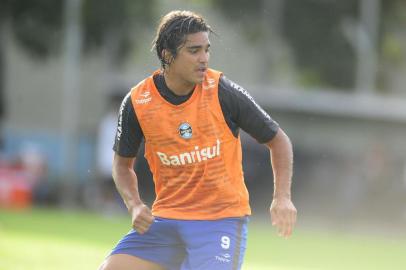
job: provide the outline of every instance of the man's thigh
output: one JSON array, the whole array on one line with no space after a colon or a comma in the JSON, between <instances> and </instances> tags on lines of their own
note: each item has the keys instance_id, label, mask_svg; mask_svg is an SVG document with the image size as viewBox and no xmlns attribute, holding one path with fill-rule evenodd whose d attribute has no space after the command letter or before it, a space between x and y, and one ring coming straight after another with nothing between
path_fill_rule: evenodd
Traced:
<instances>
[{"instance_id":1,"label":"man's thigh","mask_svg":"<svg viewBox=\"0 0 406 270\"><path fill-rule=\"evenodd\" d=\"M98 270L135 270L133 269L142 270L164 270L164 268L158 264L148 261L142 259L131 255L123 254L115 254L108 257L103 263Z\"/></svg>"},{"instance_id":2,"label":"man's thigh","mask_svg":"<svg viewBox=\"0 0 406 270\"><path fill-rule=\"evenodd\" d=\"M230 218L212 221L180 221L180 229L182 240L185 242L187 255L182 265L181 270L209 270L213 269L220 270L236 270L241 268L242 263L246 247L247 236L248 216L241 218Z\"/></svg>"},{"instance_id":3,"label":"man's thigh","mask_svg":"<svg viewBox=\"0 0 406 270\"><path fill-rule=\"evenodd\" d=\"M126 254L138 259L141 263L143 261L162 266L158 269L179 270L181 264L185 256L185 250L184 245L179 236L177 231L176 224L173 220L164 219L156 217L148 231L143 234L139 234L134 230L132 230L120 240L116 247L112 251L109 258L113 258L115 262L116 260L114 256Z\"/></svg>"}]
</instances>

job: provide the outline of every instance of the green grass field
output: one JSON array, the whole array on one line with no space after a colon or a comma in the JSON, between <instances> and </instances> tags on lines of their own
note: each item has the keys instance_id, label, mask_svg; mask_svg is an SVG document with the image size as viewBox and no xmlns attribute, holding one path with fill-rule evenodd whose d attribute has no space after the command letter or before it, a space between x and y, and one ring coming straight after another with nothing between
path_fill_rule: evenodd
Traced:
<instances>
[{"instance_id":1,"label":"green grass field","mask_svg":"<svg viewBox=\"0 0 406 270\"><path fill-rule=\"evenodd\" d=\"M103 216L86 212L79 212L45 209L34 209L30 211L14 212L0 210L0 270L81 270L96 269L106 255L116 242L129 228L129 219L125 217L108 218ZM406 269L406 239L387 238L323 232L314 232L298 229L293 237L288 240L277 237L270 224L250 222L248 248L244 265L244 270L258 270L273 269L277 270L346 269L379 269L402 270Z\"/></svg>"}]
</instances>

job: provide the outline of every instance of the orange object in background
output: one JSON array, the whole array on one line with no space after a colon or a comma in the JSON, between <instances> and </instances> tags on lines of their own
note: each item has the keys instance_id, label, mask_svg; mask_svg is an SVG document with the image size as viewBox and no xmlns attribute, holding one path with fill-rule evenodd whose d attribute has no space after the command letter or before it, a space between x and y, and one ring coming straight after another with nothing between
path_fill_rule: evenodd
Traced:
<instances>
[{"instance_id":1,"label":"orange object in background","mask_svg":"<svg viewBox=\"0 0 406 270\"><path fill-rule=\"evenodd\" d=\"M9 159L0 158L0 208L17 209L29 208L33 203L33 188L42 180L43 180L47 170L46 161L39 147L34 144L26 143L19 154L13 159L7 158Z\"/></svg>"},{"instance_id":2,"label":"orange object in background","mask_svg":"<svg viewBox=\"0 0 406 270\"><path fill-rule=\"evenodd\" d=\"M32 191L33 187L32 182L29 175L20 168L6 167L0 167L0 208L16 209L29 208L32 204Z\"/></svg>"}]
</instances>

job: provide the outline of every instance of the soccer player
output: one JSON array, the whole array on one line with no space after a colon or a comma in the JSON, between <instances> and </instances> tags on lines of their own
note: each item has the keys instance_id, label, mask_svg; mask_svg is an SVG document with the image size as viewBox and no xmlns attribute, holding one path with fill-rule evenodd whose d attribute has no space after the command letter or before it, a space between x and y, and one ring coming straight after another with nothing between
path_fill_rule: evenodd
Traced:
<instances>
[{"instance_id":1,"label":"soccer player","mask_svg":"<svg viewBox=\"0 0 406 270\"><path fill-rule=\"evenodd\" d=\"M254 100L246 90L224 76L221 72L208 68L210 49L209 35L212 30L201 16L189 11L171 11L160 20L153 46L161 63L161 68L132 88L123 101L120 109L114 151L113 178L132 218L132 230L122 238L101 266L100 270L153 270L158 269L181 270L222 270L241 269L247 238L247 224L250 211L248 192L244 183L239 129L241 128L270 149L274 178L274 192L270 210L273 225L277 226L280 236L289 237L296 221L296 209L291 200L292 148L289 138L279 126ZM151 209L143 203L138 192L137 176L133 168L137 151L142 140L145 140L145 156L152 172L155 185L156 198Z\"/></svg>"}]
</instances>

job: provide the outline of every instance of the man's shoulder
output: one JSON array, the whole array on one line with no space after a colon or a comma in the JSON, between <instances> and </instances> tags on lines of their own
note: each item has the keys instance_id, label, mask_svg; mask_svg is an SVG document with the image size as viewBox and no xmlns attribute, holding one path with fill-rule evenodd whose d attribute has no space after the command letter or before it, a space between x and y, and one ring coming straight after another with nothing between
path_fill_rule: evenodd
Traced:
<instances>
[{"instance_id":1,"label":"man's shoulder","mask_svg":"<svg viewBox=\"0 0 406 270\"><path fill-rule=\"evenodd\" d=\"M151 78L152 80L152 77L148 77L144 79L139 82L139 83L132 87L131 88L130 92L137 92L145 88L146 86L146 85Z\"/></svg>"},{"instance_id":2,"label":"man's shoulder","mask_svg":"<svg viewBox=\"0 0 406 270\"><path fill-rule=\"evenodd\" d=\"M234 81L230 79L223 74L222 74L219 80L219 89L227 94L237 95L243 93L247 92L246 91L245 89Z\"/></svg>"},{"instance_id":3,"label":"man's shoulder","mask_svg":"<svg viewBox=\"0 0 406 270\"><path fill-rule=\"evenodd\" d=\"M131 88L129 93L132 98L136 97L139 98L148 98L151 94L151 90L154 84L153 77L151 76L146 78L141 81L136 85Z\"/></svg>"}]
</instances>

